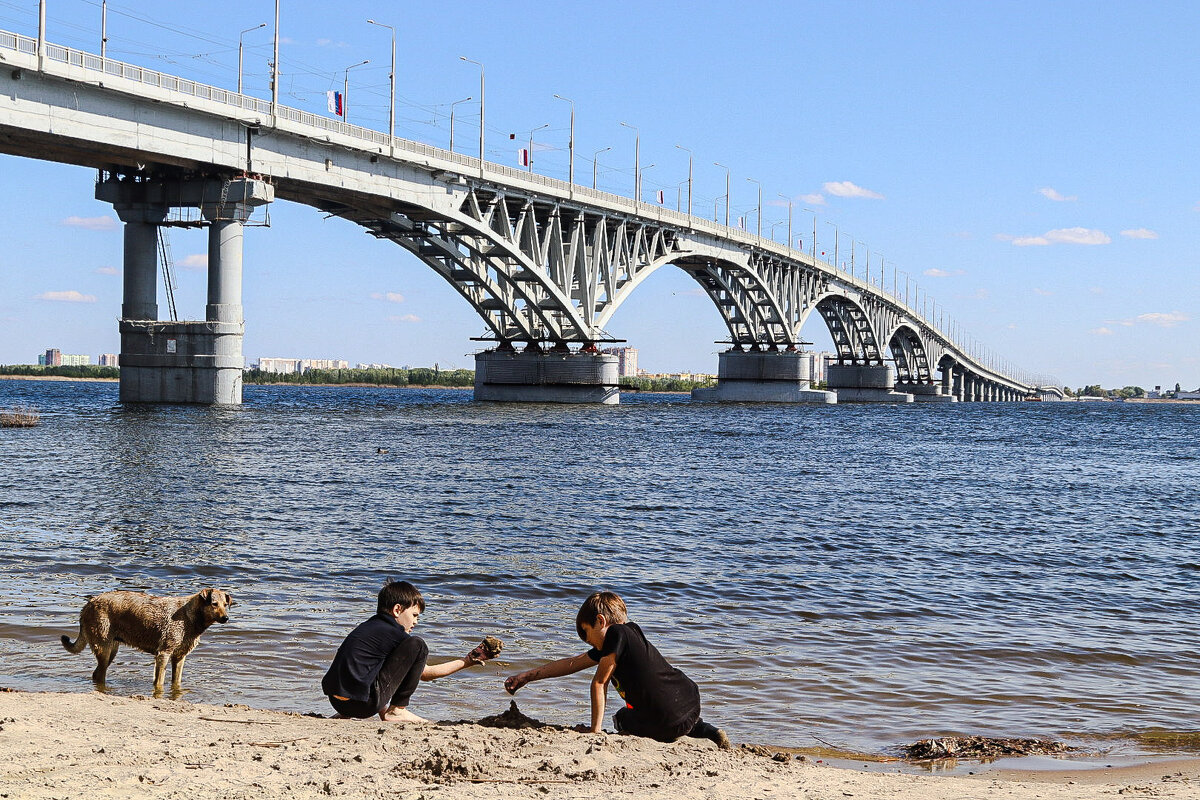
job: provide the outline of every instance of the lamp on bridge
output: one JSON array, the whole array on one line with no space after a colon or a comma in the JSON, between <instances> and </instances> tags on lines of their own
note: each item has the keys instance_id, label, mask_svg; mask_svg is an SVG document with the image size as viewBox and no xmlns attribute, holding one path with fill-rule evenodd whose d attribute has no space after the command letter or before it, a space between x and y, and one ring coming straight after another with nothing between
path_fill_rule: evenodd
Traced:
<instances>
[{"instance_id":1,"label":"lamp on bridge","mask_svg":"<svg viewBox=\"0 0 1200 800\"><path fill-rule=\"evenodd\" d=\"M788 209L788 234L787 245L789 252L793 247L792 225L793 207L793 199L780 193L777 193L780 198L785 199Z\"/></svg>"},{"instance_id":2,"label":"lamp on bridge","mask_svg":"<svg viewBox=\"0 0 1200 800\"><path fill-rule=\"evenodd\" d=\"M473 98L469 96L458 101L455 101L450 104L450 131L449 148L450 152L454 152L454 134L455 106L473 99Z\"/></svg>"},{"instance_id":3,"label":"lamp on bridge","mask_svg":"<svg viewBox=\"0 0 1200 800\"><path fill-rule=\"evenodd\" d=\"M726 170L726 182L725 205L725 226L729 227L730 185L730 177L731 173L730 168L717 162L713 162L713 164Z\"/></svg>"},{"instance_id":4,"label":"lamp on bridge","mask_svg":"<svg viewBox=\"0 0 1200 800\"><path fill-rule=\"evenodd\" d=\"M344 87L342 103L342 117L344 122L348 122L348 74L350 70L370 63L369 59L363 61L345 68L344 73Z\"/></svg>"},{"instance_id":5,"label":"lamp on bridge","mask_svg":"<svg viewBox=\"0 0 1200 800\"><path fill-rule=\"evenodd\" d=\"M746 178L747 181L756 184L758 191L758 196L756 216L757 226L757 238L761 241L762 215L762 185L758 180L751 178Z\"/></svg>"},{"instance_id":6,"label":"lamp on bridge","mask_svg":"<svg viewBox=\"0 0 1200 800\"><path fill-rule=\"evenodd\" d=\"M641 179L640 156L640 130L636 127L622 121L620 125L631 129L635 131L635 180L634 193L635 203L640 201Z\"/></svg>"},{"instance_id":7,"label":"lamp on bridge","mask_svg":"<svg viewBox=\"0 0 1200 800\"><path fill-rule=\"evenodd\" d=\"M391 62L389 78L390 84L389 136L389 151L394 145L395 97L395 73L396 41L396 32L393 26L368 19L368 23L391 30Z\"/></svg>"},{"instance_id":8,"label":"lamp on bridge","mask_svg":"<svg viewBox=\"0 0 1200 800\"><path fill-rule=\"evenodd\" d=\"M570 190L573 190L574 180L574 150L575 110L575 105L573 100L563 97L558 94L554 94L553 97L569 103L571 107L569 138L568 146L569 154L569 176L568 181L570 186Z\"/></svg>"},{"instance_id":9,"label":"lamp on bridge","mask_svg":"<svg viewBox=\"0 0 1200 800\"><path fill-rule=\"evenodd\" d=\"M483 177L484 167L485 145L485 72L483 64L477 61L465 57L459 56L460 60L469 63L474 64L480 67L480 123L479 146L479 173L481 178Z\"/></svg>"},{"instance_id":10,"label":"lamp on bridge","mask_svg":"<svg viewBox=\"0 0 1200 800\"><path fill-rule=\"evenodd\" d=\"M604 152L610 151L613 147L609 146L596 151L593 155L593 189L597 189L597 177L598 155Z\"/></svg>"},{"instance_id":11,"label":"lamp on bridge","mask_svg":"<svg viewBox=\"0 0 1200 800\"><path fill-rule=\"evenodd\" d=\"M690 217L692 213L692 198L693 176L693 152L689 149L676 144L675 148L685 151L689 153L689 167L687 184L688 186L688 203L687 212Z\"/></svg>"},{"instance_id":12,"label":"lamp on bridge","mask_svg":"<svg viewBox=\"0 0 1200 800\"><path fill-rule=\"evenodd\" d=\"M243 93L243 38L246 33L251 32L267 26L265 22L253 27L243 30L239 35L238 60L238 72L237 91L239 95Z\"/></svg>"}]
</instances>

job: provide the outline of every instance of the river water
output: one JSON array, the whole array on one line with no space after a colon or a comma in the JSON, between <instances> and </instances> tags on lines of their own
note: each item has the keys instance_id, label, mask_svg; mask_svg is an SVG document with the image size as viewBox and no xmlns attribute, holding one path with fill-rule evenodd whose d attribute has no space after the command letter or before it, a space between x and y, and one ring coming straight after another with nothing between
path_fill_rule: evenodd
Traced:
<instances>
[{"instance_id":1,"label":"river water","mask_svg":"<svg viewBox=\"0 0 1200 800\"><path fill-rule=\"evenodd\" d=\"M329 713L318 682L344 634L374 611L374 596L385 577L405 577L422 589L429 605L418 628L435 658L462 655L487 632L507 641L500 662L422 686L411 708L434 719L476 718L506 709L503 675L587 648L574 634L574 614L585 595L601 587L619 592L652 641L701 686L706 717L740 741L876 752L939 733L1063 737L1120 753L1196 749L1200 727L1200 650L1194 612L1200 577L1200 406L1056 403L812 407L690 404L684 396L625 395L619 407L475 404L467 391L247 386L243 408L122 408L114 384L1 380L0 405L35 404L43 415L39 428L0 430L0 687L90 692L91 654L69 655L58 641L74 634L84 597L119 587L182 596L214 584L237 597L230 624L211 628L187 663L185 700ZM588 720L587 673L530 685L517 696L523 711L548 721L572 724ZM110 671L107 691L125 695L151 692L152 658L125 648Z\"/></svg>"}]
</instances>

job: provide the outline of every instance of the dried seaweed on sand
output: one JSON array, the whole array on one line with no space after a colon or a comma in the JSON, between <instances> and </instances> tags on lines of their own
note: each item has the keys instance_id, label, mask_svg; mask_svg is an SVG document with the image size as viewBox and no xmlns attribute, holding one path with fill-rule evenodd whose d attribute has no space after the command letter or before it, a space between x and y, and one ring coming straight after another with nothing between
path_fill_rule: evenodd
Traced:
<instances>
[{"instance_id":1,"label":"dried seaweed on sand","mask_svg":"<svg viewBox=\"0 0 1200 800\"><path fill-rule=\"evenodd\" d=\"M912 760L928 760L954 758L975 759L992 759L1000 757L1067 753L1078 749L1055 741L1043 739L997 738L978 736L946 737L920 740L901 749L905 757Z\"/></svg>"}]
</instances>

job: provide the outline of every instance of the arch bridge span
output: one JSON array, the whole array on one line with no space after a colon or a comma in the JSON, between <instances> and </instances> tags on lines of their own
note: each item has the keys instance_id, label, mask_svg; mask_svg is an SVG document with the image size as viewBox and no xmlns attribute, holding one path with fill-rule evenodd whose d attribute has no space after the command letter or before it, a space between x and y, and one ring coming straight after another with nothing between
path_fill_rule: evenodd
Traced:
<instances>
[{"instance_id":1,"label":"arch bridge span","mask_svg":"<svg viewBox=\"0 0 1200 800\"><path fill-rule=\"evenodd\" d=\"M11 101L0 106L0 152L100 169L97 196L113 202L126 227L122 365L150 367L153 354L126 352L126 343L152 331L156 316L153 253L147 254L147 230L170 223L173 208L194 207L210 231L209 323L232 325L212 355L213 370L228 370L241 353L240 233L253 208L276 197L306 204L355 222L372 235L395 242L438 273L478 312L502 351L591 352L613 338L604 330L617 309L650 274L667 265L684 270L707 294L729 331L732 353L785 353L801 350L801 329L815 310L829 329L840 368L887 368L899 386L933 387L941 370L941 393L964 399L1017 399L1033 387L1028 377L986 362L883 288L794 249L708 220L400 138L12 33L0 32L0 57L10 74Z\"/></svg>"}]
</instances>

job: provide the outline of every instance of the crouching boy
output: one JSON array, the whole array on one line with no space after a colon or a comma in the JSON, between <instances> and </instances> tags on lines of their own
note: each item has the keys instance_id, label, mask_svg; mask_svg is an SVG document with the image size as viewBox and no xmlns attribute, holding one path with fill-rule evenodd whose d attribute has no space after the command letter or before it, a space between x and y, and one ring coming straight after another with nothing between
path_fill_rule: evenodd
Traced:
<instances>
[{"instance_id":1,"label":"crouching boy","mask_svg":"<svg viewBox=\"0 0 1200 800\"><path fill-rule=\"evenodd\" d=\"M482 645L463 658L432 666L427 665L428 648L424 641L411 633L425 607L423 596L412 584L405 581L393 582L389 580L378 593L377 614L358 626L345 638L322 682L322 687L338 717L365 719L377 714L385 721L427 722L408 710L409 701L420 681L434 680L484 662L489 658Z\"/></svg>"},{"instance_id":2,"label":"crouching boy","mask_svg":"<svg viewBox=\"0 0 1200 800\"><path fill-rule=\"evenodd\" d=\"M591 732L601 733L608 685L612 681L626 705L612 716L617 732L669 742L683 736L709 739L723 749L730 748L730 741L723 731L702 720L698 686L677 668L672 667L647 639L638 625L627 621L627 609L622 599L613 592L597 592L588 597L577 614L576 625L578 636L593 647L586 653L546 664L507 678L504 686L510 694L532 681L568 675L598 664L591 685Z\"/></svg>"}]
</instances>

